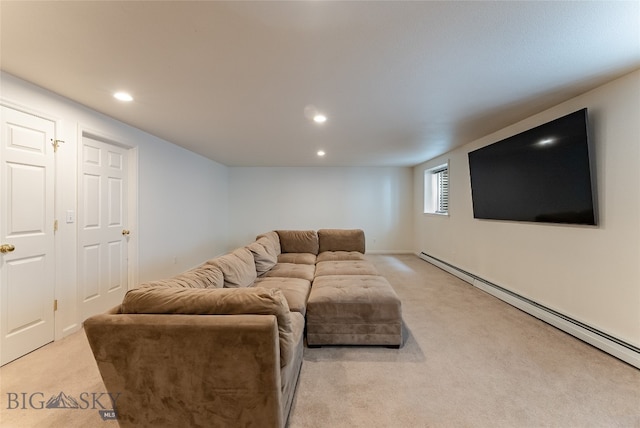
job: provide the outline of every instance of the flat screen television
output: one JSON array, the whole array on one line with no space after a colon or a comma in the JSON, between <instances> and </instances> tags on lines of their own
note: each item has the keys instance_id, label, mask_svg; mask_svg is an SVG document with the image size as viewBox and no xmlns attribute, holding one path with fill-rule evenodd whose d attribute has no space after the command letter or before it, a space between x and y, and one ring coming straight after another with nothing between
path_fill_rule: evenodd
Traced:
<instances>
[{"instance_id":1,"label":"flat screen television","mask_svg":"<svg viewBox=\"0 0 640 428\"><path fill-rule=\"evenodd\" d=\"M597 225L597 214L593 155L589 139L588 114L586 108L468 153L474 218L484 219L591 225Z\"/></svg>"}]
</instances>

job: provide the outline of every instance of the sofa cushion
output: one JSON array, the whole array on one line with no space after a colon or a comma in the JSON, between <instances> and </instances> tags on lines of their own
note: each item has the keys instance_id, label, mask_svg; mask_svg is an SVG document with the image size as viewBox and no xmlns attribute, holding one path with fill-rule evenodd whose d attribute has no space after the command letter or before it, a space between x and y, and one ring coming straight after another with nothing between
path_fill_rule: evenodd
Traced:
<instances>
[{"instance_id":1,"label":"sofa cushion","mask_svg":"<svg viewBox=\"0 0 640 428\"><path fill-rule=\"evenodd\" d=\"M253 284L257 276L255 263L253 255L248 248L239 248L228 254L210 260L206 263L217 267L222 271L224 278L224 288L234 288L247 287Z\"/></svg>"},{"instance_id":2,"label":"sofa cushion","mask_svg":"<svg viewBox=\"0 0 640 428\"><path fill-rule=\"evenodd\" d=\"M305 279L295 278L268 277L264 278L258 278L254 284L255 287L260 287L270 289L276 289L281 291L284 295L287 301L289 307L291 312L300 312L303 316L306 312L306 308L307 300L309 296L311 288L311 281Z\"/></svg>"},{"instance_id":3,"label":"sofa cushion","mask_svg":"<svg viewBox=\"0 0 640 428\"><path fill-rule=\"evenodd\" d=\"M281 366L287 364L293 356L295 340L293 336L290 317L290 311L286 299L280 290L261 288L225 289L150 288L146 287L131 290L127 292L121 305L120 312L124 314L178 314L201 315L240 315L244 314L261 315L276 315L279 333Z\"/></svg>"},{"instance_id":4,"label":"sofa cushion","mask_svg":"<svg viewBox=\"0 0 640 428\"><path fill-rule=\"evenodd\" d=\"M168 279L143 282L140 287L164 287L187 288L222 288L224 284L224 280L223 275L220 269L210 264L205 264L198 267Z\"/></svg>"},{"instance_id":5,"label":"sofa cushion","mask_svg":"<svg viewBox=\"0 0 640 428\"><path fill-rule=\"evenodd\" d=\"M259 235L256 237L256 241L264 237L265 238L269 241L270 241L276 251L276 255L281 253L280 239L278 233L274 231L270 231Z\"/></svg>"},{"instance_id":6,"label":"sofa cushion","mask_svg":"<svg viewBox=\"0 0 640 428\"><path fill-rule=\"evenodd\" d=\"M384 321L398 322L401 318L401 303L393 288L384 277L372 275L340 275L316 278L313 284L311 293L308 303L307 321L316 323L341 321L353 323L362 323L373 320L377 322Z\"/></svg>"},{"instance_id":7,"label":"sofa cushion","mask_svg":"<svg viewBox=\"0 0 640 428\"><path fill-rule=\"evenodd\" d=\"M316 262L331 261L361 260L366 260L366 259L363 253L356 251L325 251L320 253L317 257Z\"/></svg>"},{"instance_id":8,"label":"sofa cushion","mask_svg":"<svg viewBox=\"0 0 640 428\"><path fill-rule=\"evenodd\" d=\"M277 258L278 263L285 263L302 264L315 265L316 261L316 255L309 253L281 253Z\"/></svg>"},{"instance_id":9,"label":"sofa cushion","mask_svg":"<svg viewBox=\"0 0 640 428\"><path fill-rule=\"evenodd\" d=\"M281 253L309 253L317 255L319 247L318 240L318 236L316 230L278 230L277 233L278 234L281 248Z\"/></svg>"},{"instance_id":10,"label":"sofa cushion","mask_svg":"<svg viewBox=\"0 0 640 428\"><path fill-rule=\"evenodd\" d=\"M256 272L258 276L263 274L268 271L274 266L275 266L278 260L278 254L276 253L272 243L267 238L263 237L248 245L247 247L251 252L254 258Z\"/></svg>"},{"instance_id":11,"label":"sofa cushion","mask_svg":"<svg viewBox=\"0 0 640 428\"><path fill-rule=\"evenodd\" d=\"M316 268L315 265L284 263L279 263L263 275L263 277L271 277L294 278L301 278L309 281L313 281Z\"/></svg>"},{"instance_id":12,"label":"sofa cushion","mask_svg":"<svg viewBox=\"0 0 640 428\"><path fill-rule=\"evenodd\" d=\"M331 275L378 275L378 272L374 266L369 261L353 260L347 261L323 261L316 264L315 278Z\"/></svg>"},{"instance_id":13,"label":"sofa cushion","mask_svg":"<svg viewBox=\"0 0 640 428\"><path fill-rule=\"evenodd\" d=\"M275 240L268 237L264 236L257 238L256 242L264 246L268 253L272 257L277 258L280 253L280 248L279 241L277 238L277 234L273 233L276 237Z\"/></svg>"},{"instance_id":14,"label":"sofa cushion","mask_svg":"<svg viewBox=\"0 0 640 428\"><path fill-rule=\"evenodd\" d=\"M317 232L319 243L319 252L321 253L327 251L356 251L365 254L365 240L364 231L360 229L321 229Z\"/></svg>"}]
</instances>

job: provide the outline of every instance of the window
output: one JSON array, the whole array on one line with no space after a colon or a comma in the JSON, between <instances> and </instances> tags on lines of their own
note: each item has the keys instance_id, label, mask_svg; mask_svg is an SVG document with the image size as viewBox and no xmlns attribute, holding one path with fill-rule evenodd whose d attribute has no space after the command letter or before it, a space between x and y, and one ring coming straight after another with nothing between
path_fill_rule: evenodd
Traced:
<instances>
[{"instance_id":1,"label":"window","mask_svg":"<svg viewBox=\"0 0 640 428\"><path fill-rule=\"evenodd\" d=\"M449 165L447 163L424 171L424 213L447 215L449 206Z\"/></svg>"}]
</instances>

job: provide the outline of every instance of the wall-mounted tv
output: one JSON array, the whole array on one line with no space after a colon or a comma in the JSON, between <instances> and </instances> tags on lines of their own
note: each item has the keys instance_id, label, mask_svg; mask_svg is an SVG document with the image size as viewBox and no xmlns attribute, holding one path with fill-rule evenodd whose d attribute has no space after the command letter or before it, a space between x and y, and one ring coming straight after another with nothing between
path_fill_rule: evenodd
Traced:
<instances>
[{"instance_id":1,"label":"wall-mounted tv","mask_svg":"<svg viewBox=\"0 0 640 428\"><path fill-rule=\"evenodd\" d=\"M595 179L594 160L589 138L588 114L585 108L524 132L468 153L474 218L483 219L597 225L597 211L595 193Z\"/></svg>"}]
</instances>

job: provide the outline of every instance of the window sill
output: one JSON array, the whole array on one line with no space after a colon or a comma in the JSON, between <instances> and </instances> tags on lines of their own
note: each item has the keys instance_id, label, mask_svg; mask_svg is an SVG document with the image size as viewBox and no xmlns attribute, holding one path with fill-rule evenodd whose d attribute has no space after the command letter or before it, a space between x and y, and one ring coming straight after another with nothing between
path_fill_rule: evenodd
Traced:
<instances>
[{"instance_id":1,"label":"window sill","mask_svg":"<svg viewBox=\"0 0 640 428\"><path fill-rule=\"evenodd\" d=\"M424 212L425 215L435 216L444 217L448 217L449 215L448 211L447 213L428 212Z\"/></svg>"}]
</instances>

